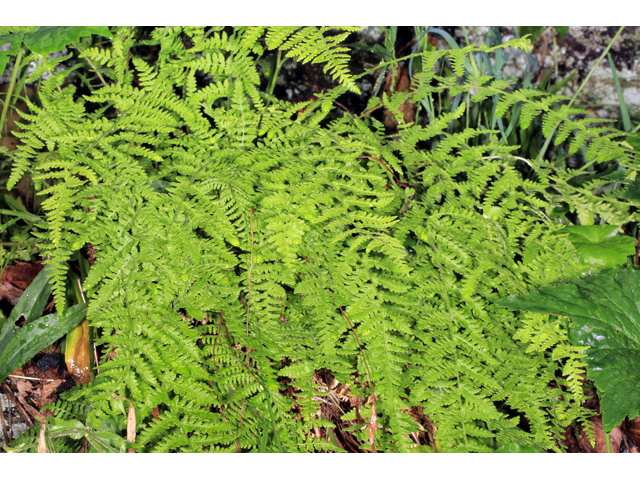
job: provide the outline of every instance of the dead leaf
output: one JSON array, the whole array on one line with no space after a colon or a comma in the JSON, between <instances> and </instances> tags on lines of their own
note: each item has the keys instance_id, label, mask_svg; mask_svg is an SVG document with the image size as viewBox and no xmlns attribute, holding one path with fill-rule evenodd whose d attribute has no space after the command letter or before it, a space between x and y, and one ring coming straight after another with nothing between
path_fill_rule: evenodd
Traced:
<instances>
[{"instance_id":1,"label":"dead leaf","mask_svg":"<svg viewBox=\"0 0 640 480\"><path fill-rule=\"evenodd\" d=\"M3 298L15 306L24 290L28 287L44 267L41 263L33 264L21 262L14 266L7 266L2 274L0 278L0 302Z\"/></svg>"},{"instance_id":2,"label":"dead leaf","mask_svg":"<svg viewBox=\"0 0 640 480\"><path fill-rule=\"evenodd\" d=\"M640 446L640 416L633 419L624 422L624 429L626 434L636 446Z\"/></svg>"},{"instance_id":3,"label":"dead leaf","mask_svg":"<svg viewBox=\"0 0 640 480\"><path fill-rule=\"evenodd\" d=\"M89 383L91 379L90 364L90 345L88 321L85 319L78 325L67 335L67 339L65 351L65 359L68 371L72 376L75 382L80 385Z\"/></svg>"},{"instance_id":4,"label":"dead leaf","mask_svg":"<svg viewBox=\"0 0 640 480\"><path fill-rule=\"evenodd\" d=\"M18 379L16 382L16 386L18 391L19 397L20 398L26 398L28 394L33 392L33 386L30 381L23 379Z\"/></svg>"},{"instance_id":5,"label":"dead leaf","mask_svg":"<svg viewBox=\"0 0 640 480\"><path fill-rule=\"evenodd\" d=\"M59 379L51 382L46 383L42 390L42 406L50 402L46 401L51 395L55 393L55 389L63 383L63 380Z\"/></svg>"}]
</instances>

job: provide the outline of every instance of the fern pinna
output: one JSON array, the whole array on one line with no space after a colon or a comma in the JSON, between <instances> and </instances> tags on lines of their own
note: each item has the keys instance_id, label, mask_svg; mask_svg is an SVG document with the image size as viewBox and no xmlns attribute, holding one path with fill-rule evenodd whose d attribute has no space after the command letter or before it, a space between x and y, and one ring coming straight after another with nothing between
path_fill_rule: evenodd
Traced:
<instances>
[{"instance_id":1,"label":"fern pinna","mask_svg":"<svg viewBox=\"0 0 640 480\"><path fill-rule=\"evenodd\" d=\"M505 295L522 292L581 271L572 245L561 232L564 212L575 211L584 224L598 218L615 225L638 219L632 201L615 200L607 178L593 176L578 185L561 162L525 158L493 126L479 123L454 134L449 126L466 118L469 104L492 98L498 115L527 127L542 117L546 135L560 121L557 139L570 141L569 154L583 148L594 162L613 162L620 167L619 184L632 183L636 172L632 151L611 131L573 118L580 112L560 107L565 98L513 87L508 81L464 69L466 60L493 50L485 46L421 54L422 70L413 76L412 90L372 98L367 111L382 105L399 121L398 133L390 138L375 117L333 113L333 102L343 91L358 91L344 47L336 47L350 32L311 27L211 29L163 27L141 41L130 28L116 31L110 48L85 48L80 52L101 83L81 97L59 72L42 81L42 105L31 105L10 184L30 170L44 200L48 226L41 239L54 273L57 308L64 308L65 260L88 243L98 252L87 281L90 323L100 331L103 355L97 380L66 397L91 405L90 418L123 415L125 397L137 408L138 443L146 451L341 451L347 440L337 437L336 419L322 413L329 407L341 409L340 423L361 451L409 452L415 445L416 434L426 429L415 408L432 417L437 451L491 451L510 442L558 450L554 437L568 424L588 417L582 405L580 350L569 348L565 333L537 317L510 312L492 302ZM321 63L338 85L312 101L294 105L261 92L258 59L274 48L299 61ZM428 125L404 124L400 104L448 95L468 98L449 112L436 112ZM155 46L159 56L153 62L135 55L137 42ZM332 385L319 383L318 372L331 372ZM560 384L572 394L562 396L550 383ZM527 48L527 40L516 40L509 47ZM350 404L340 404L336 384ZM441 65L452 66L448 74L438 75Z\"/></svg>"}]
</instances>

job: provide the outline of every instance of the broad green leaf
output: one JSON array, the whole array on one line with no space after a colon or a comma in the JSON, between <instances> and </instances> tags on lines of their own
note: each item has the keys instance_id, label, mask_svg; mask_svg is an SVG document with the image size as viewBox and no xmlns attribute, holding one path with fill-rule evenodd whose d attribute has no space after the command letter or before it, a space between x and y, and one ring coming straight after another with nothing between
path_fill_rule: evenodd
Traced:
<instances>
[{"instance_id":1,"label":"broad green leaf","mask_svg":"<svg viewBox=\"0 0 640 480\"><path fill-rule=\"evenodd\" d=\"M81 439L85 434L85 428L81 421L72 419L70 420L66 420L55 417L48 417L46 431L53 439L60 436L68 436L74 439Z\"/></svg>"},{"instance_id":2,"label":"broad green leaf","mask_svg":"<svg viewBox=\"0 0 640 480\"><path fill-rule=\"evenodd\" d=\"M3 209L0 209L0 214L8 215L17 217L22 218L30 222L35 223L42 221L42 217L26 212Z\"/></svg>"},{"instance_id":3,"label":"broad green leaf","mask_svg":"<svg viewBox=\"0 0 640 480\"><path fill-rule=\"evenodd\" d=\"M11 44L10 50L6 51L0 51L0 76L3 72L10 57L16 55L23 41L25 46L34 52L43 55L64 49L70 44L76 42L82 37L94 34L101 35L111 38L111 34L106 26L52 26L48 27L41 27L34 31L26 33L20 32L0 36L0 46ZM17 29L24 27L15 27Z\"/></svg>"},{"instance_id":4,"label":"broad green leaf","mask_svg":"<svg viewBox=\"0 0 640 480\"><path fill-rule=\"evenodd\" d=\"M10 44L10 50L0 51L0 76L3 72L11 56L15 56L17 54L22 42L23 38L23 32L0 36L0 46Z\"/></svg>"},{"instance_id":5,"label":"broad green leaf","mask_svg":"<svg viewBox=\"0 0 640 480\"><path fill-rule=\"evenodd\" d=\"M96 27L86 26L53 26L51 27L44 27L30 33L24 35L24 40L25 46L34 52L42 55L65 49L70 44L76 42L82 37L89 36L95 34L112 37L107 27L101 26Z\"/></svg>"},{"instance_id":6,"label":"broad green leaf","mask_svg":"<svg viewBox=\"0 0 640 480\"><path fill-rule=\"evenodd\" d=\"M636 240L631 237L623 236L611 236L618 228L614 225L592 225L590 226L575 226L566 228L561 232L569 232L568 238L575 247L578 254L578 260L587 265L602 268L613 267L626 261L628 255L635 253Z\"/></svg>"},{"instance_id":7,"label":"broad green leaf","mask_svg":"<svg viewBox=\"0 0 640 480\"><path fill-rule=\"evenodd\" d=\"M107 451L113 453L119 452L122 453L126 452L129 444L126 440L113 432L103 431L94 431L87 435L87 439L98 452Z\"/></svg>"},{"instance_id":8,"label":"broad green leaf","mask_svg":"<svg viewBox=\"0 0 640 480\"><path fill-rule=\"evenodd\" d=\"M513 296L501 299L497 303L513 310L528 310L532 312L561 315L570 317L569 339L574 345L588 347L586 360L589 378L595 382L600 397L604 429L609 432L628 415L631 419L640 414L640 271L628 267L606 270L597 275L569 279L566 283L541 288L537 291L517 297Z\"/></svg>"},{"instance_id":9,"label":"broad green leaf","mask_svg":"<svg viewBox=\"0 0 640 480\"><path fill-rule=\"evenodd\" d=\"M562 40L564 36L568 33L569 29L569 26L556 26L555 28L558 33L560 40Z\"/></svg>"},{"instance_id":10,"label":"broad green leaf","mask_svg":"<svg viewBox=\"0 0 640 480\"><path fill-rule=\"evenodd\" d=\"M33 357L38 351L54 342L67 333L82 321L85 315L86 304L80 304L72 307L61 314L57 313L42 317L27 324L17 332L0 357L0 382L4 380L9 374Z\"/></svg>"},{"instance_id":11,"label":"broad green leaf","mask_svg":"<svg viewBox=\"0 0 640 480\"><path fill-rule=\"evenodd\" d=\"M51 293L51 287L48 281L49 277L49 270L44 268L22 294L10 315L3 325L0 323L0 355L2 355L5 349L11 340L20 329L14 324L23 316L25 317L25 326L42 315L48 299Z\"/></svg>"}]
</instances>

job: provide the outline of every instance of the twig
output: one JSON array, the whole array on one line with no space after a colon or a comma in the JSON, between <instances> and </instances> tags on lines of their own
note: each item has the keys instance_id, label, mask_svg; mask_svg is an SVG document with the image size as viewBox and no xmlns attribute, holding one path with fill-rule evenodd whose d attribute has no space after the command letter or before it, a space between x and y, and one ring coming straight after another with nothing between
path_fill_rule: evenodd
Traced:
<instances>
[{"instance_id":1,"label":"twig","mask_svg":"<svg viewBox=\"0 0 640 480\"><path fill-rule=\"evenodd\" d=\"M79 289L83 303L87 303L85 298L83 292L81 284L80 278L77 278L77 281Z\"/></svg>"},{"instance_id":2,"label":"twig","mask_svg":"<svg viewBox=\"0 0 640 480\"><path fill-rule=\"evenodd\" d=\"M16 375L8 375L8 378L16 378L30 380L38 381L42 381L46 380L47 382L51 382L57 380L55 379L42 379L33 377L29 377Z\"/></svg>"},{"instance_id":3,"label":"twig","mask_svg":"<svg viewBox=\"0 0 640 480\"><path fill-rule=\"evenodd\" d=\"M384 106L383 104L380 104L368 110L359 116L358 118L362 119L364 117L376 110Z\"/></svg>"},{"instance_id":4,"label":"twig","mask_svg":"<svg viewBox=\"0 0 640 480\"><path fill-rule=\"evenodd\" d=\"M2 384L2 388L6 395L12 402L15 406L19 413L23 418L28 426L32 428L33 424L29 416L23 408L11 390L4 381Z\"/></svg>"}]
</instances>

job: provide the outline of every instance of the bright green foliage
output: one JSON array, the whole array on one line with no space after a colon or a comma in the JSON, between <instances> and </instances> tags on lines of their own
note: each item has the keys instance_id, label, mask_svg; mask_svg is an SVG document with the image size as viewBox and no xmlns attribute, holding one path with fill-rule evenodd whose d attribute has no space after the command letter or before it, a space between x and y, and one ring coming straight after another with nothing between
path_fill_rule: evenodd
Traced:
<instances>
[{"instance_id":1,"label":"bright green foliage","mask_svg":"<svg viewBox=\"0 0 640 480\"><path fill-rule=\"evenodd\" d=\"M570 320L569 338L575 346L590 347L585 351L589 378L595 381L603 414L603 426L609 434L627 415L632 419L640 414L640 315L637 299L640 295L640 271L629 268L608 269L597 275L575 278L565 283L541 288L537 291L517 297L510 296L498 302L513 310L520 309L541 313L568 316Z\"/></svg>"},{"instance_id":2,"label":"bright green foliage","mask_svg":"<svg viewBox=\"0 0 640 480\"><path fill-rule=\"evenodd\" d=\"M633 205L599 189L612 182L601 177L575 187L570 181L575 175L561 164L518 157L518 148L498 139L499 132L478 124L453 134L448 125L469 114L465 103L425 125L399 124L397 135L389 139L377 119L335 115L332 104L340 93L357 88L346 68L346 55L326 29L242 28L234 30L166 27L154 29L146 44L159 46L158 60L152 64L135 56L133 33L126 28L114 35L112 48L83 50L106 83L81 98L56 74L42 83L42 107L34 105L16 155L12 185L29 169L46 196L47 232L41 236L50 263L58 308L64 308L65 260L88 242L98 251L85 286L89 297L88 319L115 358L100 362L100 374L92 385L73 392L68 401L82 399L99 416L121 416L125 405L111 394L130 399L137 409L138 441L146 451L311 451L336 447L308 433L333 426L320 415L321 404L332 400L314 381L314 370L327 369L361 401L360 414L365 420L375 400L378 428L375 440L376 451L407 452L413 444L409 434L421 428L405 411L419 405L436 421L438 440L444 451L491 451L508 444L556 449L552 436L572 421L585 419L579 380L581 356L558 331L543 349L547 329L494 304L499 297L522 293L581 271L574 247L562 232L561 212L576 210L581 222L592 225L596 216L614 225L638 219ZM593 162L615 159L635 179L634 155L612 132L584 127L558 105L564 98L511 89L508 82L465 74L465 60L477 50L471 47L455 52L425 52L412 92L394 93L381 99L400 123L402 102L469 93L470 103L495 98L504 116L521 107L520 122L528 124L544 112L552 123L562 119ZM265 48L278 48L300 61L323 62L340 85L313 101L292 105L261 93L257 63ZM565 399L550 387L557 368L566 366L573 395ZM444 60L454 72L441 77L433 67ZM364 444L370 436L364 425L352 433ZM357 421L354 409L343 418ZM281 394L288 385L295 398Z\"/></svg>"},{"instance_id":3,"label":"bright green foliage","mask_svg":"<svg viewBox=\"0 0 640 480\"><path fill-rule=\"evenodd\" d=\"M587 265L599 268L610 267L623 263L627 260L627 256L635 253L635 247L637 242L634 238L625 236L611 236L618 228L614 225L592 225L588 226L581 226L567 227L564 231L569 232L568 239L574 244L579 260Z\"/></svg>"}]
</instances>

